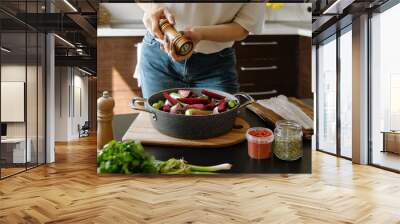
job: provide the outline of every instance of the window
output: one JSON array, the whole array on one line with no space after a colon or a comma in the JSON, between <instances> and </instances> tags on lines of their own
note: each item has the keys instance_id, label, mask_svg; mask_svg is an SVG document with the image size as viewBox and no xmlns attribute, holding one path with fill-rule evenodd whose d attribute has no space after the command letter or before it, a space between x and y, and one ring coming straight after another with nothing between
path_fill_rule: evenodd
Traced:
<instances>
[{"instance_id":1,"label":"window","mask_svg":"<svg viewBox=\"0 0 400 224\"><path fill-rule=\"evenodd\" d=\"M342 31L344 32L340 37L340 101L340 154L345 157L352 158L352 37L351 26Z\"/></svg>"},{"instance_id":2,"label":"window","mask_svg":"<svg viewBox=\"0 0 400 224\"><path fill-rule=\"evenodd\" d=\"M317 54L318 72L317 95L317 107L318 112L317 117L317 128L318 132L317 149L332 153L336 153L337 144L336 137L337 130L336 127L336 81L337 74L336 69L336 41L335 36L325 43L319 45Z\"/></svg>"},{"instance_id":3,"label":"window","mask_svg":"<svg viewBox=\"0 0 400 224\"><path fill-rule=\"evenodd\" d=\"M46 42L45 35L34 28L28 26L14 16L13 13L8 14L1 10L0 15L0 56L0 88L1 92L0 103L2 133L2 137L0 147L0 179L18 173L45 163L45 60L46 56L45 47ZM36 13L40 11L40 7L44 2L37 1L31 2L0 1L0 7L8 7L17 10L15 14L32 13Z\"/></svg>"},{"instance_id":4,"label":"window","mask_svg":"<svg viewBox=\"0 0 400 224\"><path fill-rule=\"evenodd\" d=\"M400 134L394 131L400 131L400 65L399 61L400 43L400 33L397 27L400 20L400 3L381 13L373 15L371 19L371 76L370 80L371 94L370 101L371 107L370 114L371 126L370 135L372 143L372 147L370 153L372 164L386 167L391 169L400 170L400 155L395 153L400 153L399 145L394 145L393 149L389 149L387 140L384 135L392 135L394 142L400 142Z\"/></svg>"},{"instance_id":5,"label":"window","mask_svg":"<svg viewBox=\"0 0 400 224\"><path fill-rule=\"evenodd\" d=\"M351 24L341 30L335 35L332 36L318 45L317 58L318 75L317 86L317 149L326 152L351 159L352 155L352 28Z\"/></svg>"}]
</instances>

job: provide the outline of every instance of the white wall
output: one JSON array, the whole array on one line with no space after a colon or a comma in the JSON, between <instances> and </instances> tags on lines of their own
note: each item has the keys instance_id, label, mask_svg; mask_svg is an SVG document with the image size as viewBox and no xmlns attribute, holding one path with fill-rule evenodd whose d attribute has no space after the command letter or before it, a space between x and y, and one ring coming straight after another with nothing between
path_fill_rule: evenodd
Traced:
<instances>
[{"instance_id":1,"label":"white wall","mask_svg":"<svg viewBox=\"0 0 400 224\"><path fill-rule=\"evenodd\" d=\"M81 100L82 106L82 116L79 116L81 122L87 121L88 119L88 77L86 76L84 77L80 75L75 75L75 81L74 85L77 87L81 88L81 92L82 96ZM81 72L80 74L82 74Z\"/></svg>"},{"instance_id":2,"label":"white wall","mask_svg":"<svg viewBox=\"0 0 400 224\"><path fill-rule=\"evenodd\" d=\"M72 139L75 139L79 137L78 126L78 125L82 126L86 120L87 122L88 120L88 80L87 76L83 77L82 73L76 74L77 70L75 69L74 81L73 85L75 90L71 92L72 94L71 98L74 102L70 105L75 105L72 109L71 130L70 134Z\"/></svg>"},{"instance_id":3,"label":"white wall","mask_svg":"<svg viewBox=\"0 0 400 224\"><path fill-rule=\"evenodd\" d=\"M44 85L43 81L44 75L41 71L42 67L30 66L32 65L25 66L25 64L3 64L1 67L1 82L24 82L27 89L19 90L19 94L24 94L24 91L26 90L26 99L19 108L3 107L1 108L2 112L13 113L13 110L20 110L17 112L24 114L26 111L26 121L24 118L22 122L7 122L7 138L25 138L26 135L29 140L29 148L31 149L32 161L35 162L37 157L40 163L44 163L45 144L44 139L45 130L44 129L45 123L43 110L44 110L44 91L43 87ZM2 94L2 98L8 96ZM2 93L4 94L4 89L2 89Z\"/></svg>"},{"instance_id":4,"label":"white wall","mask_svg":"<svg viewBox=\"0 0 400 224\"><path fill-rule=\"evenodd\" d=\"M68 119L69 115L68 110L68 102L69 98L68 94L69 90L68 91L69 85L69 71L68 67L56 67L55 70L55 141L68 141Z\"/></svg>"},{"instance_id":5,"label":"white wall","mask_svg":"<svg viewBox=\"0 0 400 224\"><path fill-rule=\"evenodd\" d=\"M28 69L28 72L32 70L34 68L31 66L26 67L24 63L24 65L12 64L1 65L1 81L11 81L26 82L25 77L26 73L26 69ZM25 126L26 126L25 122L7 122L7 136L10 137L25 137ZM8 108L1 108L1 110L5 110Z\"/></svg>"},{"instance_id":6,"label":"white wall","mask_svg":"<svg viewBox=\"0 0 400 224\"><path fill-rule=\"evenodd\" d=\"M78 125L83 125L88 119L88 78L75 68L67 67L56 67L55 100L55 127L56 131L55 136L55 141L70 141L79 138ZM80 113L79 105L81 105L82 112Z\"/></svg>"},{"instance_id":7,"label":"white wall","mask_svg":"<svg viewBox=\"0 0 400 224\"><path fill-rule=\"evenodd\" d=\"M303 22L310 23L312 15L312 13L307 10L308 7L312 7L312 3L285 3L279 8L266 7L265 14L265 19L268 21L284 21Z\"/></svg>"},{"instance_id":8,"label":"white wall","mask_svg":"<svg viewBox=\"0 0 400 224\"><path fill-rule=\"evenodd\" d=\"M16 64L14 65L11 64L7 65L2 65L1 68L1 80L4 81L19 81L23 82L27 81L25 79L26 69L25 65L20 65ZM25 122L10 122L8 123L7 124L7 137L13 138L14 137L25 137L25 129L26 125ZM1 108L1 110L5 110L7 108Z\"/></svg>"}]
</instances>

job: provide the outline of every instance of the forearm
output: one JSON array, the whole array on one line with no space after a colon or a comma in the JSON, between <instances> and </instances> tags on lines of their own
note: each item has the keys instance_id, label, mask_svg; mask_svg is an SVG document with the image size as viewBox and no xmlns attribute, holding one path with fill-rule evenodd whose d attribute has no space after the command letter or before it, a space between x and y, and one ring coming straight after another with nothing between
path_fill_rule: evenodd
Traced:
<instances>
[{"instance_id":1,"label":"forearm","mask_svg":"<svg viewBox=\"0 0 400 224\"><path fill-rule=\"evenodd\" d=\"M210 26L200 26L194 27L193 26L192 31L197 32L201 35L201 40L206 40L218 42L240 41L246 38L249 32L240 25L238 23L232 22L233 23L222 24Z\"/></svg>"}]
</instances>

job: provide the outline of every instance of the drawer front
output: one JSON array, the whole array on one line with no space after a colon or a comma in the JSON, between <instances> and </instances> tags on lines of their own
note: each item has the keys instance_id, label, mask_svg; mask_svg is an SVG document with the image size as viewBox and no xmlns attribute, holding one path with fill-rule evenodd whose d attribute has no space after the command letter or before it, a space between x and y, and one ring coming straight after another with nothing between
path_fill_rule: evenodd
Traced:
<instances>
[{"instance_id":1,"label":"drawer front","mask_svg":"<svg viewBox=\"0 0 400 224\"><path fill-rule=\"evenodd\" d=\"M256 35L252 35L244 40L236 42L234 46L236 50L238 59L261 58L278 58L283 57L289 55L296 55L295 49L296 43L296 36L278 36Z\"/></svg>"},{"instance_id":2,"label":"drawer front","mask_svg":"<svg viewBox=\"0 0 400 224\"><path fill-rule=\"evenodd\" d=\"M247 82L243 83L240 83L240 91L254 93L256 93L264 95L274 95L283 94L287 96L295 96L296 92L296 88L293 88L293 85L289 83L281 83L261 82L256 82L258 83L252 82Z\"/></svg>"},{"instance_id":3,"label":"drawer front","mask_svg":"<svg viewBox=\"0 0 400 224\"><path fill-rule=\"evenodd\" d=\"M290 96L294 96L296 92L296 80L295 68L288 66L284 65L288 64L281 61L271 60L242 60L237 64L237 68L239 76L239 80L241 91L250 92L267 92L275 90L280 94L284 94Z\"/></svg>"},{"instance_id":4,"label":"drawer front","mask_svg":"<svg viewBox=\"0 0 400 224\"><path fill-rule=\"evenodd\" d=\"M239 81L245 81L249 80L258 81L279 82L285 81L286 83L290 79L296 79L296 69L293 63L287 62L280 60L276 60L260 59L258 60L241 60L237 62L237 68L239 76Z\"/></svg>"}]
</instances>

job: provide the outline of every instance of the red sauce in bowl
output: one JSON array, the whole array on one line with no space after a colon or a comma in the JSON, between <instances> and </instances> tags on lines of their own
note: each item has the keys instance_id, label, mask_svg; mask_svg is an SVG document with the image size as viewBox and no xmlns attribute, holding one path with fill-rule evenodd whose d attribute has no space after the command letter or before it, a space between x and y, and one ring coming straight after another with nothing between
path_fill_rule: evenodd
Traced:
<instances>
[{"instance_id":1,"label":"red sauce in bowl","mask_svg":"<svg viewBox=\"0 0 400 224\"><path fill-rule=\"evenodd\" d=\"M256 159L267 159L271 157L272 151L272 143L274 138L273 133L270 129L266 128L257 127L255 128L251 128L247 131L246 135L248 143L248 154L251 158Z\"/></svg>"}]
</instances>

